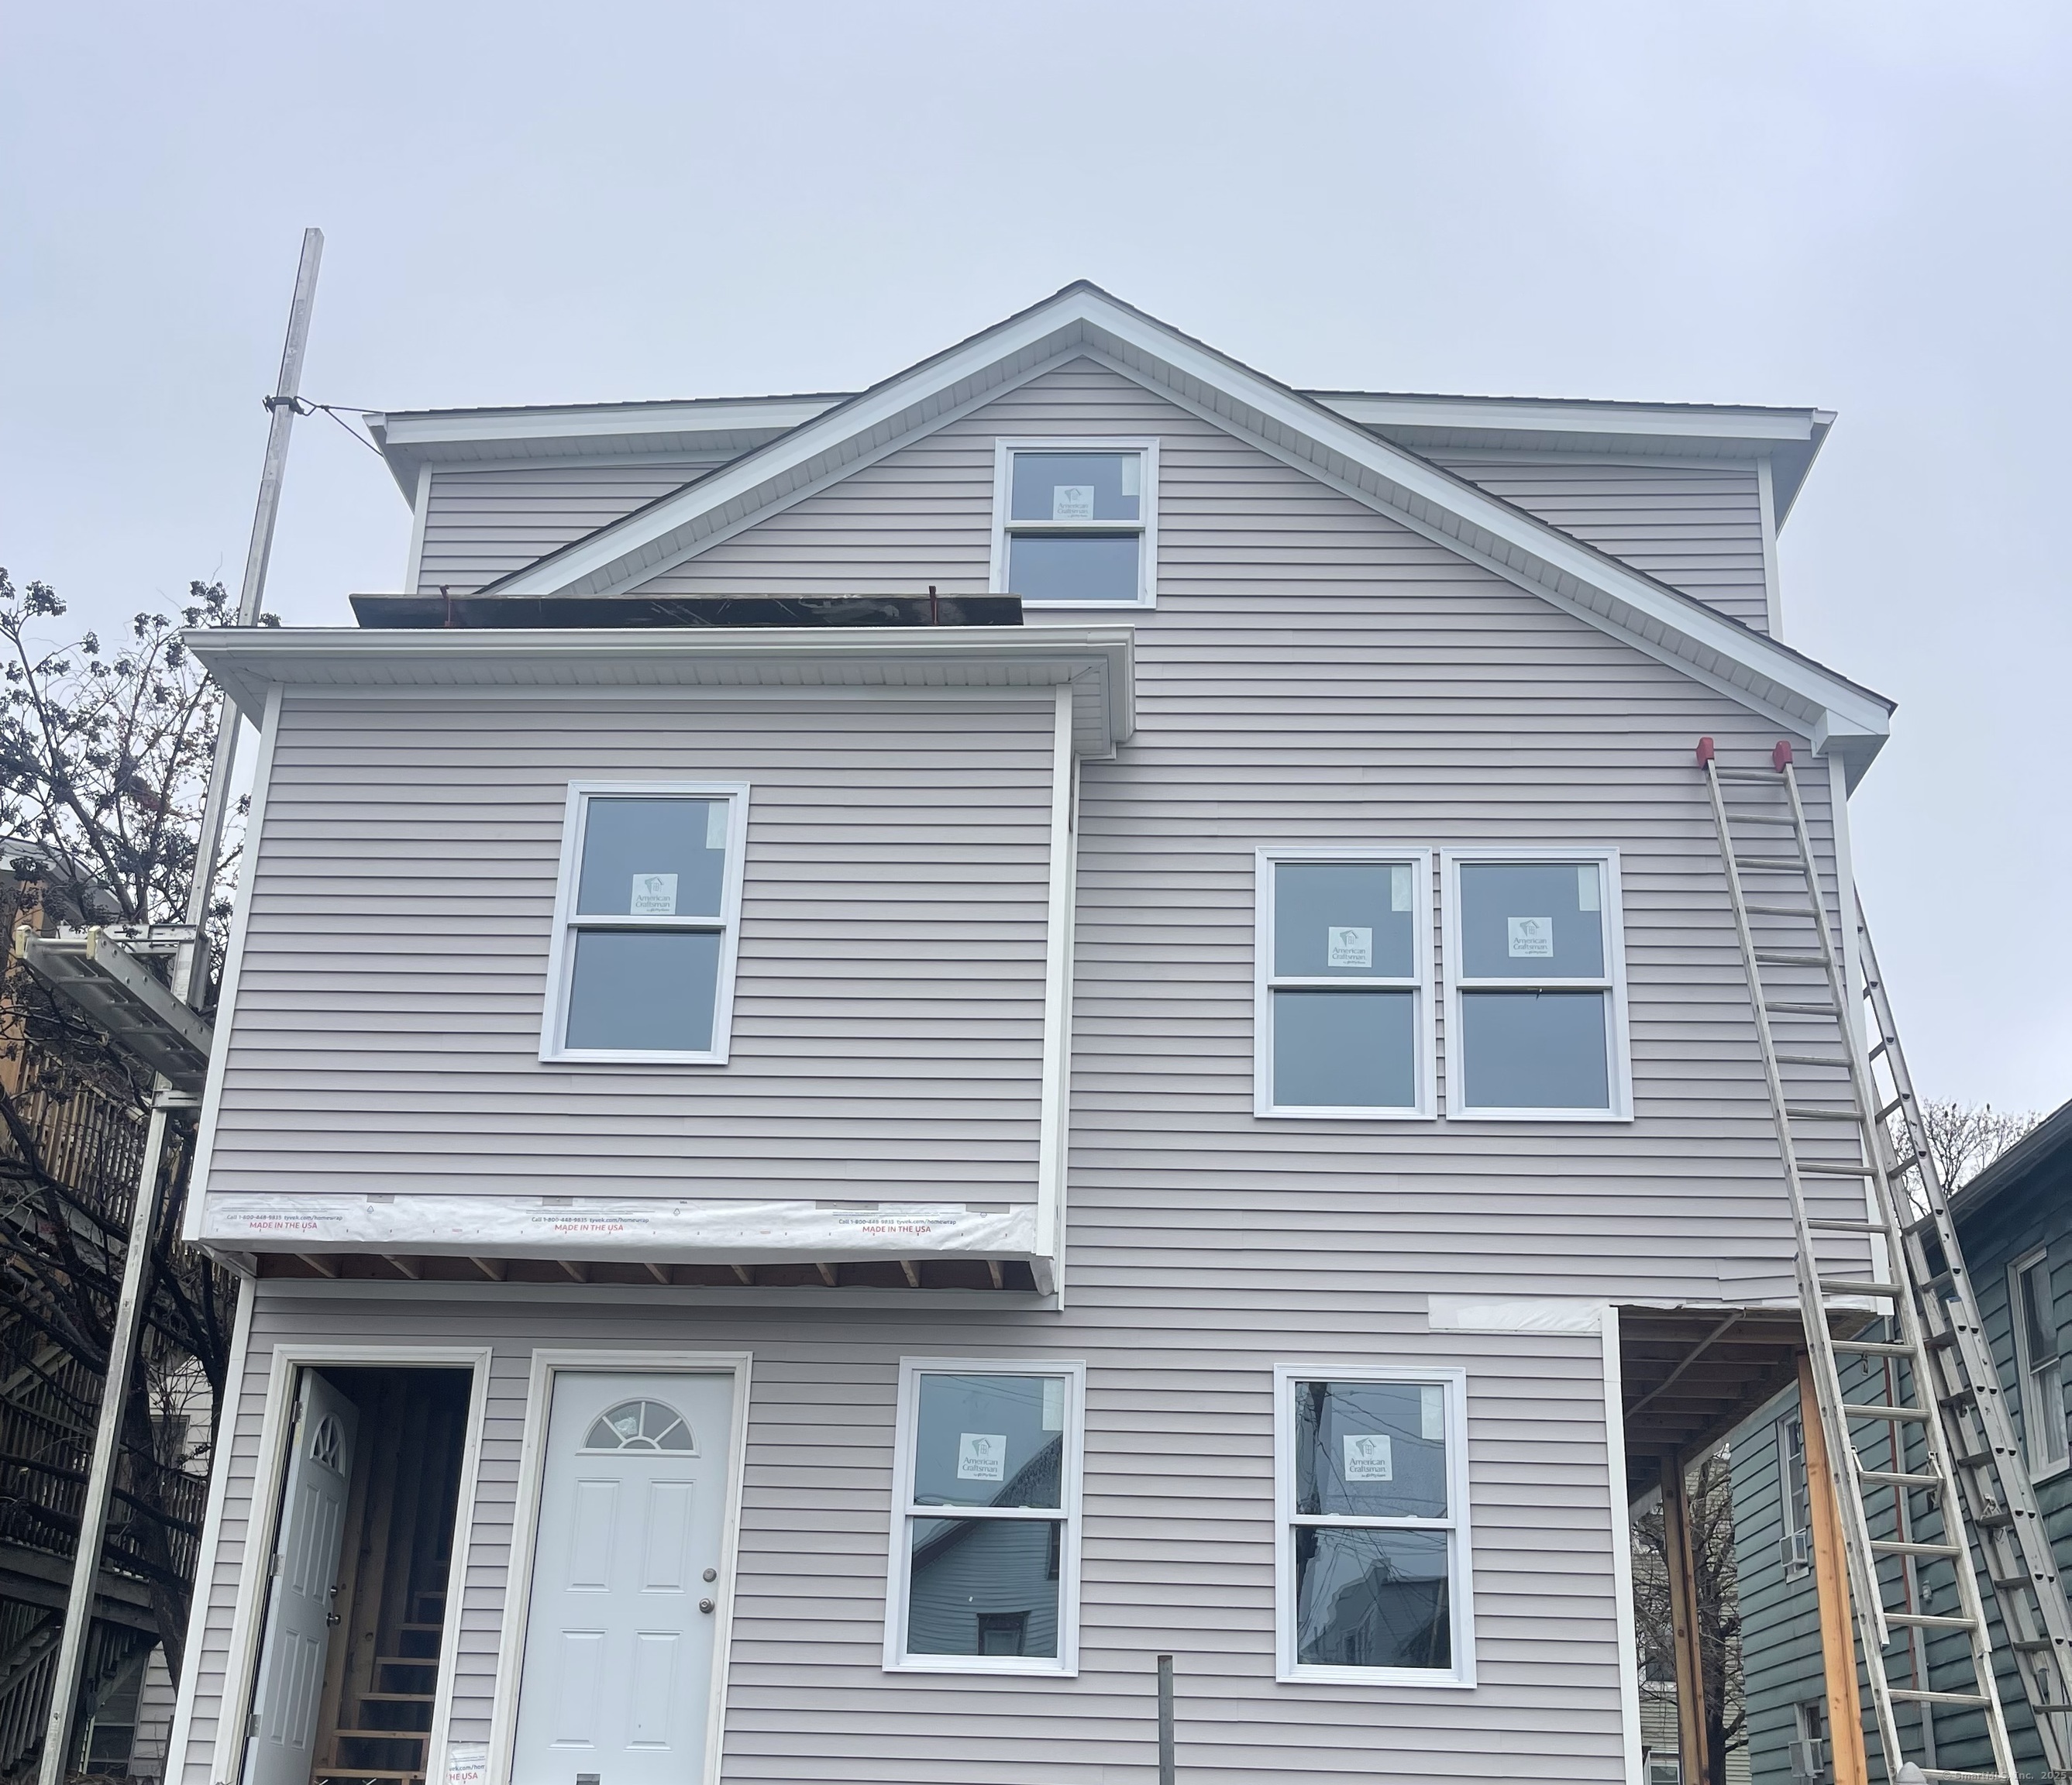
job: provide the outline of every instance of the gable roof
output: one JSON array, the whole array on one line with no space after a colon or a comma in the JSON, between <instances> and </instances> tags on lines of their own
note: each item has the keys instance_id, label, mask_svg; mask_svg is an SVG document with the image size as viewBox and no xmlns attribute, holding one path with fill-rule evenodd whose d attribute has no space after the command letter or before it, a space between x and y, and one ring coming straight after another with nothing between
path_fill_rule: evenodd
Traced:
<instances>
[{"instance_id":1,"label":"gable roof","mask_svg":"<svg viewBox=\"0 0 2072 1785\"><path fill-rule=\"evenodd\" d=\"M1518 508L1342 414L1082 281L860 393L835 403L707 474L476 592L480 595L576 596L623 593L1071 358L1090 357L1378 511L1840 754L1853 780L1884 741L1893 704L1815 661Z\"/></svg>"}]
</instances>

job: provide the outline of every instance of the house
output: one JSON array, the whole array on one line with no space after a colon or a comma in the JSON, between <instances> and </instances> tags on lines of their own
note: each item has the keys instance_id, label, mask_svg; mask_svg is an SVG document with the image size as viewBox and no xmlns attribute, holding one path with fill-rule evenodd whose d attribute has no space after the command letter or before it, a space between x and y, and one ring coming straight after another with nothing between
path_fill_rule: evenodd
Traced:
<instances>
[{"instance_id":1,"label":"house","mask_svg":"<svg viewBox=\"0 0 2072 1785\"><path fill-rule=\"evenodd\" d=\"M1878 753L1891 704L1786 643L1774 543L1832 420L1823 411L1297 392L1083 284L859 393L384 415L370 423L415 516L402 591L355 597L358 626L209 632L192 643L263 740L187 1233L246 1271L226 1465L216 1471L170 1777L187 1785L419 1779L607 1785L693 1779L1149 1782L1158 1755L1157 1657L1174 1658L1178 1759L1188 1779L1638 1779L1642 1761L1626 1509L1672 1459L1721 1435L1790 1374L1801 1345L1792 1220L1696 740L1752 768L1792 746L1829 900L1851 884L1847 796Z\"/></svg>"},{"instance_id":2,"label":"house","mask_svg":"<svg viewBox=\"0 0 2072 1785\"><path fill-rule=\"evenodd\" d=\"M2051 1547L2061 1563L2072 1560L2072 1475L2062 1356L2072 1312L2058 1286L2072 1263L2072 1103L2066 1103L1951 1195L1951 1210ZM1735 1516L1753 1778L1758 1783L1827 1776L1823 1742L1820 1651L1808 1547L1803 1436L1796 1390L1770 1401L1732 1438ZM2017 1762L2025 1770L2048 1771L2033 1714L2010 1652L2000 1658L1998 1689ZM1981 1721L1975 1712L1944 1709L1929 1719L1930 1750L1949 1767L1977 1767L1987 1762ZM1908 1652L1909 1679L1930 1691L1949 1691L1951 1658L1944 1648L1918 1638ZM1930 1615L1949 1611L1930 1582L1920 1602Z\"/></svg>"}]
</instances>

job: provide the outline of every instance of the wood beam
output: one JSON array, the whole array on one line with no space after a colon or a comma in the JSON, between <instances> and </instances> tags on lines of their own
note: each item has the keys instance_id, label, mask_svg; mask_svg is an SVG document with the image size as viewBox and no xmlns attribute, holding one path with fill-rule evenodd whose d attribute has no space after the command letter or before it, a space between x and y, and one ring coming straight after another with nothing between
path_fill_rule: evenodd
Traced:
<instances>
[{"instance_id":1,"label":"wood beam","mask_svg":"<svg viewBox=\"0 0 2072 1785\"><path fill-rule=\"evenodd\" d=\"M319 1276L327 1278L336 1279L339 1274L338 1266L331 1260L321 1255L311 1254L296 1254L298 1259L315 1271Z\"/></svg>"},{"instance_id":2,"label":"wood beam","mask_svg":"<svg viewBox=\"0 0 2072 1785\"><path fill-rule=\"evenodd\" d=\"M406 1279L414 1281L421 1279L422 1271L412 1259L398 1255L382 1254L383 1260L396 1270Z\"/></svg>"},{"instance_id":3,"label":"wood beam","mask_svg":"<svg viewBox=\"0 0 2072 1785\"><path fill-rule=\"evenodd\" d=\"M643 1261L647 1270L658 1285L670 1286L674 1282L671 1267L652 1261Z\"/></svg>"},{"instance_id":4,"label":"wood beam","mask_svg":"<svg viewBox=\"0 0 2072 1785\"><path fill-rule=\"evenodd\" d=\"M744 1286L753 1286L755 1281L751 1266L738 1262L734 1264L731 1267L739 1283Z\"/></svg>"},{"instance_id":5,"label":"wood beam","mask_svg":"<svg viewBox=\"0 0 2072 1785\"><path fill-rule=\"evenodd\" d=\"M1834 1785L1868 1785L1868 1767L1860 1701L1848 1574L1842 1538L1840 1502L1819 1410L1810 1355L1802 1353L1798 1367L1815 1580L1818 1601L1826 1693L1828 1750Z\"/></svg>"},{"instance_id":6,"label":"wood beam","mask_svg":"<svg viewBox=\"0 0 2072 1785\"><path fill-rule=\"evenodd\" d=\"M589 1280L588 1265L562 1259L554 1261L571 1280L578 1283L586 1283Z\"/></svg>"},{"instance_id":7,"label":"wood beam","mask_svg":"<svg viewBox=\"0 0 2072 1785\"><path fill-rule=\"evenodd\" d=\"M909 1287L917 1289L920 1287L920 1278L918 1265L914 1261L903 1259L899 1262Z\"/></svg>"},{"instance_id":8,"label":"wood beam","mask_svg":"<svg viewBox=\"0 0 2072 1785\"><path fill-rule=\"evenodd\" d=\"M837 1286L838 1281L836 1266L831 1263L824 1261L816 1262L815 1267L824 1286L829 1287Z\"/></svg>"},{"instance_id":9,"label":"wood beam","mask_svg":"<svg viewBox=\"0 0 2072 1785\"><path fill-rule=\"evenodd\" d=\"M1660 1460L1664 1544L1672 1628L1682 1777L1693 1785L1708 1785L1712 1776L1709 1761L1700 1617L1684 1460L1680 1455L1664 1455Z\"/></svg>"},{"instance_id":10,"label":"wood beam","mask_svg":"<svg viewBox=\"0 0 2072 1785\"><path fill-rule=\"evenodd\" d=\"M493 1282L506 1281L508 1266L501 1260L492 1261L471 1256L467 1261L480 1272L485 1279Z\"/></svg>"}]
</instances>

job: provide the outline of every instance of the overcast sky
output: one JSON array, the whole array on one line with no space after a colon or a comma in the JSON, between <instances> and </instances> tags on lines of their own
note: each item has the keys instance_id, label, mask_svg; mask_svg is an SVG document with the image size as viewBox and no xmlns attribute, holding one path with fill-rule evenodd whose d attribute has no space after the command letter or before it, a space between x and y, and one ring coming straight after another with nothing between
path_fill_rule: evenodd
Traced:
<instances>
[{"instance_id":1,"label":"overcast sky","mask_svg":"<svg viewBox=\"0 0 2072 1785\"><path fill-rule=\"evenodd\" d=\"M2066 458L2072 8L2035 6L1392 4L698 5L13 4L0 72L0 564L57 585L80 618L104 623L241 566L298 232L314 222L328 239L304 391L321 401L400 408L857 388L1081 277L1298 386L1827 405L1841 417L1782 540L1787 637L1901 703L1893 738L1854 801L1858 870L1924 1091L2041 1110L2072 1096L2072 845L2067 843ZM298 425L268 605L292 622L347 622L347 593L399 587L408 512L378 458L321 417Z\"/></svg>"}]
</instances>

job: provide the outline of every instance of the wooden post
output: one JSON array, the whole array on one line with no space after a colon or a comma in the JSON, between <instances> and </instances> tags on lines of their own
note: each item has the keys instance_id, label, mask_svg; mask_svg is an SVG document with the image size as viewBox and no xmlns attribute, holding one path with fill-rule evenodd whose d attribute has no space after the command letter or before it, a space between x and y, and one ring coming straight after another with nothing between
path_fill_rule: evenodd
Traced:
<instances>
[{"instance_id":1,"label":"wooden post","mask_svg":"<svg viewBox=\"0 0 2072 1785\"><path fill-rule=\"evenodd\" d=\"M1860 1699L1848 1573L1841 1533L1840 1504L1816 1397L1809 1354L1799 1357L1800 1422L1803 1431L1814 1573L1819 1607L1825 1679L1828 1747L1834 1785L1868 1785L1868 1767Z\"/></svg>"},{"instance_id":2,"label":"wooden post","mask_svg":"<svg viewBox=\"0 0 2072 1785\"><path fill-rule=\"evenodd\" d=\"M1683 1458L1665 1455L1660 1459L1664 1544L1672 1627L1682 1777L1691 1785L1710 1785L1712 1777L1708 1750L1700 1608Z\"/></svg>"}]
</instances>

